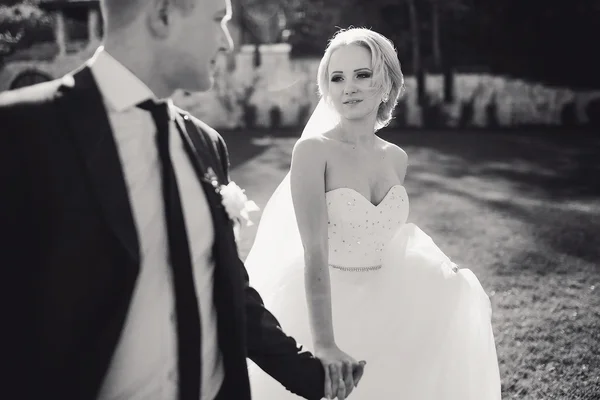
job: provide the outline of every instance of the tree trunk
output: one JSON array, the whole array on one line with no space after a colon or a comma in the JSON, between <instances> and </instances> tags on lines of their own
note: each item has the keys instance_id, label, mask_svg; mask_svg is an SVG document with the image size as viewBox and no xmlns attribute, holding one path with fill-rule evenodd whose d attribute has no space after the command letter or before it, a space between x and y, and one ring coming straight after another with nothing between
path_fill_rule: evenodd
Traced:
<instances>
[{"instance_id":1,"label":"tree trunk","mask_svg":"<svg viewBox=\"0 0 600 400\"><path fill-rule=\"evenodd\" d=\"M443 87L444 99L443 99L445 103L452 103L454 100L454 71L449 63L443 67Z\"/></svg>"},{"instance_id":2,"label":"tree trunk","mask_svg":"<svg viewBox=\"0 0 600 400\"><path fill-rule=\"evenodd\" d=\"M432 47L434 68L436 73L440 72L442 68L442 53L441 48L440 27L439 0L431 0L432 12Z\"/></svg>"},{"instance_id":3,"label":"tree trunk","mask_svg":"<svg viewBox=\"0 0 600 400\"><path fill-rule=\"evenodd\" d=\"M440 13L440 0L431 0L432 12L432 48L434 68L436 73L441 73L443 78L443 101L446 103L451 103L454 98L454 76L451 64L447 58L447 57L442 58L441 30Z\"/></svg>"},{"instance_id":4,"label":"tree trunk","mask_svg":"<svg viewBox=\"0 0 600 400\"><path fill-rule=\"evenodd\" d=\"M417 102L419 105L423 105L425 101L425 85L424 72L422 66L420 47L420 26L418 18L418 14L415 0L407 0L408 8L409 12L410 28L412 47L412 54L413 74L415 75L417 83Z\"/></svg>"}]
</instances>

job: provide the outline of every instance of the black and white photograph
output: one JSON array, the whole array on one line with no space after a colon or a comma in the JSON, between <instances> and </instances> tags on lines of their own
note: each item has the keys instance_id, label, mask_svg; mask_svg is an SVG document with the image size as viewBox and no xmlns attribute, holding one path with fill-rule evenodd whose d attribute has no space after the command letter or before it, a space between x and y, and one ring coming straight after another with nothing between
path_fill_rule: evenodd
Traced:
<instances>
[{"instance_id":1,"label":"black and white photograph","mask_svg":"<svg viewBox=\"0 0 600 400\"><path fill-rule=\"evenodd\" d=\"M0 254L2 278L3 399L28 400L595 400L600 399L600 57L595 56L600 30L600 0L43 0L0 0Z\"/></svg>"}]
</instances>

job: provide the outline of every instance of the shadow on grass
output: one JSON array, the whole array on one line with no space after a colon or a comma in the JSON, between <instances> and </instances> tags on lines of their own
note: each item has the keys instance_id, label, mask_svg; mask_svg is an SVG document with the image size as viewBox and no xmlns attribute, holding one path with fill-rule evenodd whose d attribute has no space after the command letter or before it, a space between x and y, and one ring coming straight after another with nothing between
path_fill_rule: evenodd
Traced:
<instances>
[{"instance_id":1,"label":"shadow on grass","mask_svg":"<svg viewBox=\"0 0 600 400\"><path fill-rule=\"evenodd\" d=\"M596 280L600 279L600 268L597 263L600 258L600 206L595 212L563 209L559 211L541 205L531 205L515 202L510 200L486 199L479 196L477 191L461 190L428 182L418 183L422 190L443 191L448 194L463 198L482 207L492 209L511 218L520 220L523 224L530 227L534 242L528 249L529 243L521 242L522 247L520 251L513 253L510 262L489 266L496 269L495 273L499 275L513 274L517 269L519 273L533 273L541 276L549 274L555 274L564 275L575 272L586 272L591 274L591 278ZM566 263L564 256L568 256L586 262L574 270L573 265Z\"/></svg>"},{"instance_id":2,"label":"shadow on grass","mask_svg":"<svg viewBox=\"0 0 600 400\"><path fill-rule=\"evenodd\" d=\"M600 273L600 268L595 266L600 256L600 196L600 136L565 133L561 135L526 134L519 136L517 132L494 134L444 132L426 133L392 133L381 136L405 148L408 153L410 166L407 176L407 184L416 188L415 193L410 192L413 199L432 191L439 191L461 197L516 219L530 227L538 243L551 251L532 251L521 254L513 261L522 268L536 268L535 273L544 274L551 271L567 273L556 254L560 253L586 261L597 277ZM537 262L530 262L534 255L538 258ZM540 257L551 257L540 261Z\"/></svg>"},{"instance_id":3,"label":"shadow on grass","mask_svg":"<svg viewBox=\"0 0 600 400\"><path fill-rule=\"evenodd\" d=\"M439 158L431 160L440 164L443 175L453 178L475 175L492 179L501 178L511 181L520 186L520 191L529 195L536 195L548 200L560 201L581 198L600 198L600 147L600 134L595 136L587 131L549 130L532 131L502 130L497 131L479 130L460 131L450 130L433 131L421 130L400 131L391 129L382 131L381 136L386 139L410 150L426 150L439 154ZM269 147L260 143L262 138L293 138L299 136L298 129L274 131L266 129L251 131L222 131L223 136L228 144L232 169L261 154ZM289 160L282 160L283 164L289 165Z\"/></svg>"},{"instance_id":4,"label":"shadow on grass","mask_svg":"<svg viewBox=\"0 0 600 400\"><path fill-rule=\"evenodd\" d=\"M600 197L600 154L600 134L595 136L579 132L571 133L567 131L560 133L550 131L547 135L542 132L461 132L448 131L436 132L423 132L415 131L406 133L394 132L385 133L381 136L401 146L432 151L443 156L440 160L444 175L455 178L472 175L494 179L501 178L508 180L520 186L520 191L529 195L537 195L544 199L557 201L581 198L596 198Z\"/></svg>"},{"instance_id":5,"label":"shadow on grass","mask_svg":"<svg viewBox=\"0 0 600 400\"><path fill-rule=\"evenodd\" d=\"M262 144L262 143L256 134L246 134L240 131L225 131L221 133L228 147L231 170L254 158L258 157L263 153L269 149L269 144Z\"/></svg>"}]
</instances>

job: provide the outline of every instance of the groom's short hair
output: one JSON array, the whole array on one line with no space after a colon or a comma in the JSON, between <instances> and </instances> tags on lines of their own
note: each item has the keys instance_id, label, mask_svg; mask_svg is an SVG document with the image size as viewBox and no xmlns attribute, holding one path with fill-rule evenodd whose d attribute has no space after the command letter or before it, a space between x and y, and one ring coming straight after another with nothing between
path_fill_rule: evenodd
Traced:
<instances>
[{"instance_id":1,"label":"groom's short hair","mask_svg":"<svg viewBox=\"0 0 600 400\"><path fill-rule=\"evenodd\" d=\"M100 0L102 11L105 21L105 27L112 28L121 28L127 26L132 22L143 7L145 5L152 0ZM173 3L177 7L181 7L187 10L191 9L200 1L196 0L166 0Z\"/></svg>"}]
</instances>

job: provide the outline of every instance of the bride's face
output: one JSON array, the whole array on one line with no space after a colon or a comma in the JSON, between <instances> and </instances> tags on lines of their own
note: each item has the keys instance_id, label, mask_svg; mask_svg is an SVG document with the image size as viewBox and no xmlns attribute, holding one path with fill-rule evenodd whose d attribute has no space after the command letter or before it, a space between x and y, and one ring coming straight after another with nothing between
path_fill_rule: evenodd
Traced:
<instances>
[{"instance_id":1,"label":"bride's face","mask_svg":"<svg viewBox=\"0 0 600 400\"><path fill-rule=\"evenodd\" d=\"M375 118L382 99L373 76L371 54L369 50L362 46L353 44L341 47L332 53L328 67L328 74L329 82L327 95L331 103L343 119L352 120L371 118Z\"/></svg>"}]
</instances>

